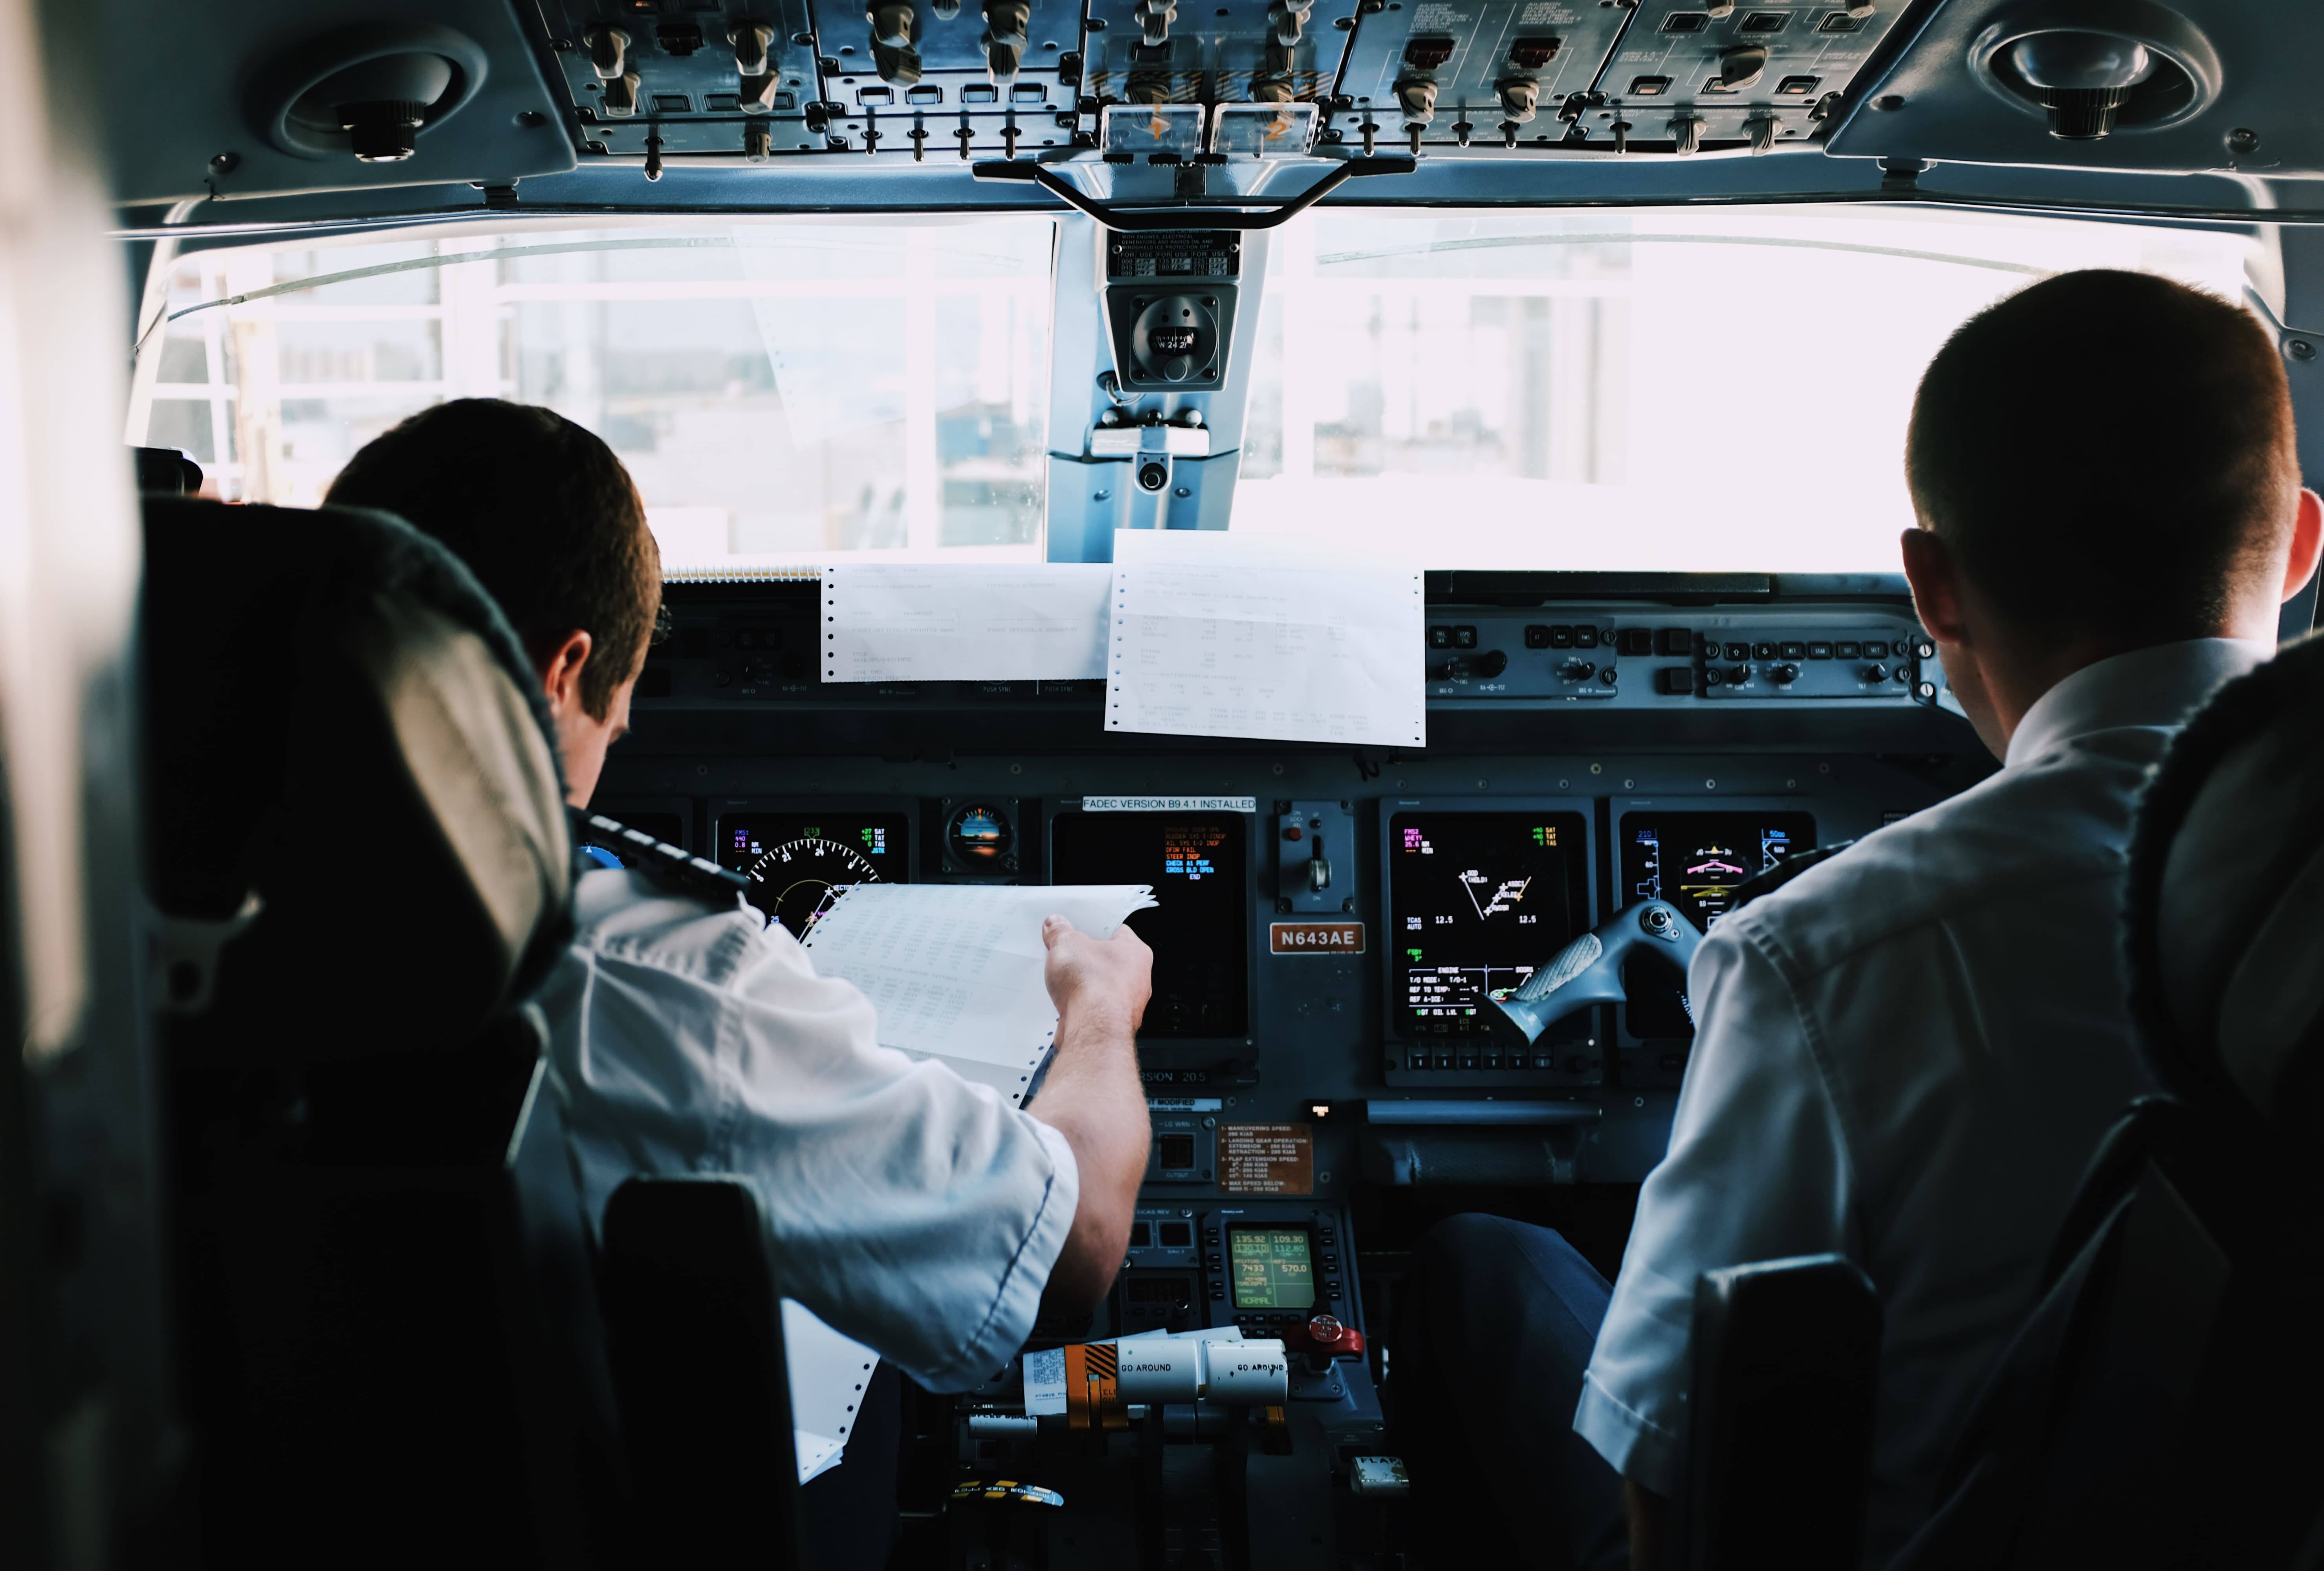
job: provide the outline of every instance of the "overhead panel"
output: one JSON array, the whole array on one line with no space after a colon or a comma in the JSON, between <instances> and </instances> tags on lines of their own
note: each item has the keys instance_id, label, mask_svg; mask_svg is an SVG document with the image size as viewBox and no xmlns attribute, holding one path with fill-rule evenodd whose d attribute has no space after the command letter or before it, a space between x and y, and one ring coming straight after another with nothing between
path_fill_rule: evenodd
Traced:
<instances>
[{"instance_id":1,"label":"overhead panel","mask_svg":"<svg viewBox=\"0 0 2324 1571\"><path fill-rule=\"evenodd\" d=\"M1741 145L1763 152L1784 143L1805 141L1820 128L1904 9L1903 0L1877 0L1877 4L1782 6L1704 5L1682 0L1644 0L1597 85L1603 103L1591 105L1585 120L1594 139L1618 136L1628 144L1682 153Z\"/></svg>"},{"instance_id":2,"label":"overhead panel","mask_svg":"<svg viewBox=\"0 0 2324 1571\"><path fill-rule=\"evenodd\" d=\"M1370 12L1361 19L1332 120L1333 140L1411 146L1560 143L1582 119L1602 67L1633 12L1595 0L1427 0Z\"/></svg>"},{"instance_id":3,"label":"overhead panel","mask_svg":"<svg viewBox=\"0 0 2324 1571\"><path fill-rule=\"evenodd\" d=\"M715 1L688 8L650 9L615 0L543 0L542 14L570 97L577 142L586 155L724 154L764 157L773 152L821 150L827 143L820 125L823 95L814 34L802 0L754 0L724 8Z\"/></svg>"},{"instance_id":4,"label":"overhead panel","mask_svg":"<svg viewBox=\"0 0 2324 1571\"><path fill-rule=\"evenodd\" d=\"M811 0L832 121L830 134L857 150L873 134L890 151L916 144L930 155L997 149L1012 158L1019 151L1070 145L1080 72L1078 7L1068 0Z\"/></svg>"},{"instance_id":5,"label":"overhead panel","mask_svg":"<svg viewBox=\"0 0 2324 1571\"><path fill-rule=\"evenodd\" d=\"M1091 0L1088 22L1086 92L1102 101L1132 105L1312 102L1328 97L1340 73L1343 52L1355 30L1359 0L1243 0L1226 7L1191 0Z\"/></svg>"}]
</instances>

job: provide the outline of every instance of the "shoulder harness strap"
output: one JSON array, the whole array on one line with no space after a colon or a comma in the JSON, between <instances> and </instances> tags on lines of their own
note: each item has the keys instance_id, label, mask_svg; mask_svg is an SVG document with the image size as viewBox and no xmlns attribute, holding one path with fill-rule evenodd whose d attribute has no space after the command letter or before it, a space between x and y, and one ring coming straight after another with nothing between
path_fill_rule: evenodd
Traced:
<instances>
[{"instance_id":1,"label":"shoulder harness strap","mask_svg":"<svg viewBox=\"0 0 2324 1571\"><path fill-rule=\"evenodd\" d=\"M750 881L744 876L600 814L567 808L577 854L582 844L595 845L613 853L625 866L644 874L657 885L682 893L707 899L723 905L750 892Z\"/></svg>"}]
</instances>

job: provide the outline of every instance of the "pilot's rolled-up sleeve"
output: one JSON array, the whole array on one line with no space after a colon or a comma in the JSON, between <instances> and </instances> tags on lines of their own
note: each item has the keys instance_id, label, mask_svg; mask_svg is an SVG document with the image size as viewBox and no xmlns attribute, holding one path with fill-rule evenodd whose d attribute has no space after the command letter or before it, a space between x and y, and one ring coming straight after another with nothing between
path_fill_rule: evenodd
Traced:
<instances>
[{"instance_id":1,"label":"pilot's rolled-up sleeve","mask_svg":"<svg viewBox=\"0 0 2324 1571\"><path fill-rule=\"evenodd\" d=\"M1700 1027L1679 1096L1668 1153L1642 1187L1637 1218L1573 1419L1576 1430L1622 1474L1666 1497L1682 1488L1696 1282L1703 1271L1758 1261L1851 1248L1849 1172L1844 1138L1820 1058L1814 1016L1786 982L1767 938L1738 912L1706 938L1691 966L1689 992Z\"/></svg>"},{"instance_id":2,"label":"pilot's rolled-up sleeve","mask_svg":"<svg viewBox=\"0 0 2324 1571\"><path fill-rule=\"evenodd\" d=\"M759 1192L779 1290L932 1390L964 1390L994 1374L1022 1345L1078 1204L1078 1168L1062 1135L946 1067L875 1045L872 1007L852 984L817 976L788 935L741 930L750 919L730 916L715 944L742 946L701 968L672 962L669 938L628 955L618 941L579 949L552 990L553 1052L594 1216L620 1179L633 1173L726 1172L748 1178Z\"/></svg>"}]
</instances>

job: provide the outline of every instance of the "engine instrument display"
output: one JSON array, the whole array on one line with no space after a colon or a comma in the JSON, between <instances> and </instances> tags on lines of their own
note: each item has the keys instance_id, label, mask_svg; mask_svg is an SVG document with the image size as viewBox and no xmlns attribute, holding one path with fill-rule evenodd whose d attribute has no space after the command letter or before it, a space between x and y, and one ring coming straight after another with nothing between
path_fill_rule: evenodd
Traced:
<instances>
[{"instance_id":1,"label":"engine instrument display","mask_svg":"<svg viewBox=\"0 0 2324 1571\"><path fill-rule=\"evenodd\" d=\"M1622 903L1657 898L1674 905L1704 932L1731 907L1734 888L1746 880L1775 866L1791 855L1815 848L1815 818L1806 812L1658 812L1623 814L1620 828Z\"/></svg>"},{"instance_id":2,"label":"engine instrument display","mask_svg":"<svg viewBox=\"0 0 2324 1571\"><path fill-rule=\"evenodd\" d=\"M798 937L803 937L844 887L857 883L909 882L908 819L903 812L816 812L742 813L720 817L715 836L716 861L752 880L752 903Z\"/></svg>"},{"instance_id":3,"label":"engine instrument display","mask_svg":"<svg viewBox=\"0 0 2324 1571\"><path fill-rule=\"evenodd\" d=\"M1405 1038L1486 1034L1491 1022L1479 1012L1490 999L1508 996L1587 924L1589 863L1586 818L1578 811L1404 810L1391 814L1388 827L1391 1019Z\"/></svg>"},{"instance_id":4,"label":"engine instrument display","mask_svg":"<svg viewBox=\"0 0 2324 1571\"><path fill-rule=\"evenodd\" d=\"M1227 1230L1233 1305L1237 1310L1306 1310L1316 1304L1311 1236L1305 1229L1237 1225Z\"/></svg>"},{"instance_id":5,"label":"engine instrument display","mask_svg":"<svg viewBox=\"0 0 2324 1571\"><path fill-rule=\"evenodd\" d=\"M1128 923L1153 950L1152 995L1139 1035L1152 1040L1241 1038L1247 1032L1249 1006L1250 890L1247 816L1231 812L1063 812L1050 822L1050 875L1056 884L1150 884L1159 906L1131 914Z\"/></svg>"}]
</instances>

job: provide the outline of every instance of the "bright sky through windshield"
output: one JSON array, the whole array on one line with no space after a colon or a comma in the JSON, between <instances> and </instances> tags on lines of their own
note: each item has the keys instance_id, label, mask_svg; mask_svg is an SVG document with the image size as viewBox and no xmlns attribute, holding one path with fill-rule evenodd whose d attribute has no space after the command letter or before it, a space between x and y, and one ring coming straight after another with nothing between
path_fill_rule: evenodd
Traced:
<instances>
[{"instance_id":1,"label":"bright sky through windshield","mask_svg":"<svg viewBox=\"0 0 2324 1571\"><path fill-rule=\"evenodd\" d=\"M1285 227L1273 253L1233 527L1403 553L1418 544L1426 567L1896 571L1895 534L1913 522L1901 475L1904 433L1918 375L1952 328L1987 304L2051 273L2096 265L2153 270L2240 300L2250 241L2199 232L1913 211L1730 209L1709 212L1473 217L1319 214Z\"/></svg>"},{"instance_id":2,"label":"bright sky through windshield","mask_svg":"<svg viewBox=\"0 0 2324 1571\"><path fill-rule=\"evenodd\" d=\"M1902 209L1725 209L1675 212L1311 213L1273 233L1263 307L1241 329L1256 355L1231 527L1417 559L1425 567L1890 571L1910 513L1900 475L1904 429L1920 371L1960 320L2047 273L2083 266L2141 267L2240 299L2253 241L2193 230ZM1078 450L1082 432L1048 432L1054 222L1011 217L888 223L635 224L594 230L484 233L198 253L175 270L168 322L148 337L140 371L145 441L187 450L225 497L313 505L355 448L415 410L450 397L494 395L548 404L605 437L638 480L669 565L735 568L867 555L902 559L1038 559L1043 552L1050 450Z\"/></svg>"}]
</instances>

